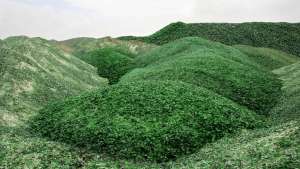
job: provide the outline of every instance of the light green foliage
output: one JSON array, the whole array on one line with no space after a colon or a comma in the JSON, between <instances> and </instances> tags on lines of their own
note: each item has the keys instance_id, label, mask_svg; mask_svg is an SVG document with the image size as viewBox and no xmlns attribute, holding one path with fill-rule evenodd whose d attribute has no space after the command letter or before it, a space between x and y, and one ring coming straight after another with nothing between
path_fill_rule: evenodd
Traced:
<instances>
[{"instance_id":1,"label":"light green foliage","mask_svg":"<svg viewBox=\"0 0 300 169\"><path fill-rule=\"evenodd\" d=\"M299 57L292 55L288 54L284 52L268 48L259 48L243 45L235 45L237 46L233 46L238 49L242 52L248 55L251 60L262 66L268 70L272 70L285 66L292 64L298 61L300 61Z\"/></svg>"},{"instance_id":2,"label":"light green foliage","mask_svg":"<svg viewBox=\"0 0 300 169\"><path fill-rule=\"evenodd\" d=\"M31 122L31 128L42 135L55 140L71 143L78 146L89 147L93 150L123 158L144 159L152 161L165 161L177 158L183 154L188 154L193 152L207 143L222 137L227 133L232 133L242 128L255 128L261 124L261 118L254 113L238 105L231 101L205 89L180 82L141 81L131 83L114 85L109 88L88 93L81 96L72 98L65 101L51 104L42 109L36 117Z\"/></svg>"},{"instance_id":3,"label":"light green foliage","mask_svg":"<svg viewBox=\"0 0 300 169\"><path fill-rule=\"evenodd\" d=\"M31 136L25 131L21 129L15 128L10 128L2 126L1 125L0 130L0 168L16 169L31 168L42 168L40 169L53 168L66 169L79 168L82 164L82 159L79 154L80 153L75 151L69 146L61 143L57 143L49 141L45 139Z\"/></svg>"},{"instance_id":4,"label":"light green foliage","mask_svg":"<svg viewBox=\"0 0 300 169\"><path fill-rule=\"evenodd\" d=\"M82 59L90 52L100 49L105 48L118 48L122 49L123 53L125 51L131 55L135 55L144 53L156 47L153 45L137 41L129 41L114 39L109 37L96 39L97 38L89 38L83 37L81 38L76 38L63 41L55 41L54 43L59 47L65 51L65 52L70 53Z\"/></svg>"},{"instance_id":5,"label":"light green foliage","mask_svg":"<svg viewBox=\"0 0 300 169\"><path fill-rule=\"evenodd\" d=\"M9 125L14 125L20 121L25 120L41 107L51 101L63 98L67 96L79 94L80 92L92 89L98 87L106 86L107 81L96 74L96 69L73 56L64 52L44 39L38 38L16 37L12 37L3 41L3 43L0 47L0 57L1 65L0 88L0 121Z\"/></svg>"},{"instance_id":6,"label":"light green foliage","mask_svg":"<svg viewBox=\"0 0 300 169\"><path fill-rule=\"evenodd\" d=\"M144 37L122 37L119 39L128 40L138 40L146 42L160 45L168 43L172 41L186 37L201 37L206 39L223 43L229 45L248 45L258 47L267 47L280 50L300 57L300 50L299 46L300 40L300 23L262 23L258 22L248 23L232 23L198 23L186 24L182 22L177 22L169 25L150 36Z\"/></svg>"},{"instance_id":7,"label":"light green foliage","mask_svg":"<svg viewBox=\"0 0 300 169\"><path fill-rule=\"evenodd\" d=\"M280 102L272 111L272 113L279 115L281 120L294 119L300 118L300 62L297 62L297 63L277 69L273 71L274 73L279 75L280 79L282 79L284 85L282 89L284 92L284 94L280 100Z\"/></svg>"},{"instance_id":8,"label":"light green foliage","mask_svg":"<svg viewBox=\"0 0 300 169\"><path fill-rule=\"evenodd\" d=\"M280 94L281 83L275 76L259 67L256 63L252 62L248 57L236 49L219 43L216 43L198 38L184 38L162 46L144 55L138 57L135 61L136 67L144 67L135 69L122 77L121 82L127 82L141 80L177 80L204 87L213 91L253 110L262 114L268 114L268 112L275 104Z\"/></svg>"}]
</instances>

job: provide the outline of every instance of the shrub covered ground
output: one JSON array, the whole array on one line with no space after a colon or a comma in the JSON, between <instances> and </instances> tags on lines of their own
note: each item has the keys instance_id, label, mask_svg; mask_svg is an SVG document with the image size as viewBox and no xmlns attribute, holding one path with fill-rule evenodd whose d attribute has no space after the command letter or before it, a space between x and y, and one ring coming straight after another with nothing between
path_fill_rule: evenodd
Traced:
<instances>
[{"instance_id":1,"label":"shrub covered ground","mask_svg":"<svg viewBox=\"0 0 300 169\"><path fill-rule=\"evenodd\" d=\"M292 98L297 95L300 96L300 92L295 92L293 97L289 97L285 94L287 100L291 99L288 107L286 103L280 103L275 107L281 107L285 111L274 112L271 117L272 122L270 127L253 130L244 130L236 134L226 136L216 142L206 145L194 154L182 157L175 161L160 164L154 163L149 163L135 162L128 160L109 159L106 155L102 155L79 149L73 147L59 142L50 141L44 138L34 137L22 128L18 129L2 127L0 134L0 147L2 151L0 151L0 163L2 168L60 168L70 169L72 168L95 169L101 169L105 168L110 169L163 169L167 168L174 169L178 169L187 168L192 169L201 168L205 169L234 168L260 168L283 169L296 169L300 164L300 118L300 109L295 109L290 112L289 106L295 107L300 104ZM298 83L299 76L287 70L300 70L299 64L295 64L278 70L284 75L280 78L284 80L283 91L288 93L297 89L300 85L292 85Z\"/></svg>"},{"instance_id":2,"label":"shrub covered ground","mask_svg":"<svg viewBox=\"0 0 300 169\"><path fill-rule=\"evenodd\" d=\"M253 61L262 66L268 70L272 70L285 66L295 63L298 61L300 61L300 58L296 56L280 51L268 48L261 48L243 45L235 45L234 47L238 49L245 54Z\"/></svg>"},{"instance_id":3,"label":"shrub covered ground","mask_svg":"<svg viewBox=\"0 0 300 169\"><path fill-rule=\"evenodd\" d=\"M185 168L270 168L272 169L297 168L300 164L300 137L299 104L297 99L300 94L298 90L299 86L299 64L297 63L273 71L283 80L283 93L282 100L272 111L270 118L269 127L252 130L243 130L237 133L226 135L222 138L212 143L206 144L200 149L195 150L196 152L190 155L184 155L176 160L162 163L135 161L115 158L108 154L99 153L77 146L56 141L51 141L47 138L43 138L34 136L28 132L26 124L22 125L10 126L0 126L0 168L91 168L89 169L102 168L146 169ZM232 59L236 62L252 67L256 67L260 65L255 63L250 60L246 62L243 55L241 61ZM68 99L77 102L76 98L84 97L81 96ZM225 100L218 95L217 100ZM136 101L132 101L133 105L140 102ZM126 85L127 83L115 85L116 86ZM88 131L94 131L92 126ZM5 46L0 41L0 46ZM40 59L38 63L44 63ZM7 70L6 66L1 68ZM129 110L124 108L123 112ZM215 105L223 104L219 102ZM84 86L90 86L80 83ZM202 89L193 89L193 91ZM89 104L84 102L83 105ZM224 57L228 56L224 53ZM93 111L97 111L96 107ZM78 114L78 111L73 114ZM67 130L72 132L72 129Z\"/></svg>"},{"instance_id":4,"label":"shrub covered ground","mask_svg":"<svg viewBox=\"0 0 300 169\"><path fill-rule=\"evenodd\" d=\"M274 105L280 95L280 91L281 83L276 77L253 62L249 58L238 50L228 46L198 38L184 38L162 46L136 58L135 61L136 67L142 67L133 70L121 78L121 82L127 82L139 80L177 80L204 87L247 107L261 114L268 114L268 112Z\"/></svg>"},{"instance_id":5,"label":"shrub covered ground","mask_svg":"<svg viewBox=\"0 0 300 169\"><path fill-rule=\"evenodd\" d=\"M88 63L96 67L98 73L100 77L103 77L108 79L110 84L114 84L118 82L120 78L130 70L133 68L132 65L132 61L135 56L135 54L131 53L132 52L125 50L127 49L112 47L106 47L108 48L104 48L93 51L86 54L82 59L83 60Z\"/></svg>"},{"instance_id":6,"label":"shrub covered ground","mask_svg":"<svg viewBox=\"0 0 300 169\"><path fill-rule=\"evenodd\" d=\"M280 116L280 119L286 120L286 118L292 119L296 119L299 118L300 108L300 62L296 62L298 63L292 64L272 71L276 74L277 74L284 83L284 87L281 89L285 92L284 93L280 100L279 104L273 108L272 113Z\"/></svg>"},{"instance_id":7,"label":"shrub covered ground","mask_svg":"<svg viewBox=\"0 0 300 169\"><path fill-rule=\"evenodd\" d=\"M40 38L16 37L11 37L2 41L2 46L0 43L0 59L1 63L0 74L0 123L4 123L10 125L14 125L30 116L44 105L51 101L64 98L68 96L75 95L87 90L107 85L107 80L98 76L95 68L92 66L71 55L64 52L48 41Z\"/></svg>"},{"instance_id":8,"label":"shrub covered ground","mask_svg":"<svg viewBox=\"0 0 300 169\"><path fill-rule=\"evenodd\" d=\"M220 138L227 133L232 133L242 128L254 128L260 125L262 119L254 113L244 108L239 106L233 102L203 88L199 88L193 85L187 84L181 82L165 81L141 81L124 84L118 84L106 89L89 93L75 98L69 99L62 103L51 104L40 111L39 115L34 118L32 126L34 131L52 139L81 146L90 147L94 150L97 150L117 157L139 159L146 159L152 161L165 161L173 159L183 154L191 153L201 147L206 143Z\"/></svg>"},{"instance_id":9,"label":"shrub covered ground","mask_svg":"<svg viewBox=\"0 0 300 169\"><path fill-rule=\"evenodd\" d=\"M123 37L119 39L133 40L132 39L160 45L165 44L180 38L195 36L200 37L214 41L220 42L229 45L248 45L258 47L267 47L280 50L300 57L300 49L298 45L300 42L300 23L243 23L239 24L221 23L198 23L188 24L181 22L176 22L178 23L173 23L160 30L152 35L145 37Z\"/></svg>"},{"instance_id":10,"label":"shrub covered ground","mask_svg":"<svg viewBox=\"0 0 300 169\"><path fill-rule=\"evenodd\" d=\"M126 51L130 53L135 55L144 53L156 47L155 45L145 43L138 41L130 41L120 40L108 37L102 38L92 38L82 37L80 38L76 38L63 41L53 41L53 43L66 52L78 57L82 59L90 52L100 49L105 48L119 48L123 50L121 51Z\"/></svg>"},{"instance_id":11,"label":"shrub covered ground","mask_svg":"<svg viewBox=\"0 0 300 169\"><path fill-rule=\"evenodd\" d=\"M53 41L52 43L61 49L70 54L76 56L87 63L93 65L98 69L98 73L100 77L108 78L110 85L118 82L119 78L132 68L131 63L132 59L136 57L137 55L145 53L155 48L157 46L137 41L127 41L115 39L109 37L96 39L97 38L89 38L84 37L80 38L76 38L63 41Z\"/></svg>"}]
</instances>

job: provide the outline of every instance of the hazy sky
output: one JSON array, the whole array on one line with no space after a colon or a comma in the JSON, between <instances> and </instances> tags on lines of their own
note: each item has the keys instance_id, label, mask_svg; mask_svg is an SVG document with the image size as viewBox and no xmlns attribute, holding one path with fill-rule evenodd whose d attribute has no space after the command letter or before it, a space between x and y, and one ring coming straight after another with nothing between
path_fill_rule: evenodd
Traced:
<instances>
[{"instance_id":1,"label":"hazy sky","mask_svg":"<svg viewBox=\"0 0 300 169\"><path fill-rule=\"evenodd\" d=\"M0 0L0 38L17 35L38 36L50 39L65 39L82 36L95 37L111 36L113 37L125 35L149 35L170 23L178 21L188 22L235 22L266 21L277 22L281 21L290 22L300 22L300 0Z\"/></svg>"}]
</instances>

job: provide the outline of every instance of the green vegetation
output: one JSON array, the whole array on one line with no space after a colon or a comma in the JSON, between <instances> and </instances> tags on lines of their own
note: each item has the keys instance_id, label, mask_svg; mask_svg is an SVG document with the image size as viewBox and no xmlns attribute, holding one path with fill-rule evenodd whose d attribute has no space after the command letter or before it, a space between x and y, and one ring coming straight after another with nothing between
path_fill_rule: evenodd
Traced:
<instances>
[{"instance_id":1,"label":"green vegetation","mask_svg":"<svg viewBox=\"0 0 300 169\"><path fill-rule=\"evenodd\" d=\"M233 46L238 49L242 52L248 55L251 60L264 67L269 70L273 70L278 68L292 64L298 61L300 61L299 57L292 55L288 54L284 52L268 48L259 48L243 45L235 45L237 46Z\"/></svg>"},{"instance_id":2,"label":"green vegetation","mask_svg":"<svg viewBox=\"0 0 300 169\"><path fill-rule=\"evenodd\" d=\"M5 39L0 47L0 59L1 63L0 84L0 123L11 125L16 125L21 121L25 120L44 105L51 101L64 98L68 96L75 95L87 90L106 85L107 81L97 75L96 69L73 56L64 52L44 39L38 38L16 37L10 37L12 38Z\"/></svg>"},{"instance_id":3,"label":"green vegetation","mask_svg":"<svg viewBox=\"0 0 300 169\"><path fill-rule=\"evenodd\" d=\"M291 53L299 56L299 24L275 23L211 24L190 24L176 23L149 37L136 38L147 42L165 45L159 47L136 41L118 40L110 38L95 39L91 38L78 38L65 41L49 41L39 38L13 37L0 41L0 168L56 168L71 169L75 168L90 169L104 168L111 169L142 169L251 168L292 169L300 167L300 61ZM122 72L113 76L116 80L125 72L131 70L120 82L111 86L107 86L107 80L98 76L96 68L90 64L99 63L109 79L109 72ZM181 38L187 36L198 36L232 45L232 47L198 38ZM259 116L253 110L261 114L269 114L269 116ZM124 72L123 65L131 65ZM263 120L265 127L253 128L260 126ZM283 94L279 96L281 83ZM278 98L279 102L272 108ZM28 117L34 120L28 122Z\"/></svg>"},{"instance_id":4,"label":"green vegetation","mask_svg":"<svg viewBox=\"0 0 300 169\"><path fill-rule=\"evenodd\" d=\"M165 44L180 38L189 37L193 36L200 37L210 40L220 42L229 45L248 45L258 47L267 47L276 49L281 50L294 55L300 56L300 49L298 44L300 43L300 24L282 23L257 23L259 22L251 23L232 24L228 23L200 23L186 24L181 22L177 22L169 25L157 32L150 36L146 37L122 37L119 39L128 40L138 40L159 45Z\"/></svg>"},{"instance_id":5,"label":"green vegetation","mask_svg":"<svg viewBox=\"0 0 300 169\"><path fill-rule=\"evenodd\" d=\"M110 84L114 84L118 82L119 78L129 71L132 67L132 58L136 56L134 55L125 49L126 50L119 48L103 48L91 52L82 58L84 61L96 67L99 75L100 76L108 79Z\"/></svg>"},{"instance_id":6,"label":"green vegetation","mask_svg":"<svg viewBox=\"0 0 300 169\"><path fill-rule=\"evenodd\" d=\"M227 133L232 133L242 128L255 128L261 124L261 118L254 113L230 101L203 88L199 88L192 85L180 82L164 81L166 82L152 81L136 82L116 85L109 88L88 93L81 96L68 99L64 102L59 102L51 104L42 109L37 116L33 119L31 127L36 132L51 139L86 147L115 156L124 158L143 159L154 161L164 161L176 158L181 155L191 153L201 147L206 143L220 138Z\"/></svg>"},{"instance_id":7,"label":"green vegetation","mask_svg":"<svg viewBox=\"0 0 300 169\"><path fill-rule=\"evenodd\" d=\"M118 82L119 78L123 75L128 71L133 68L131 64L132 58L135 58L137 55L145 53L150 50L156 47L155 45L148 44L136 41L127 41L115 39L109 37L96 39L97 38L76 38L64 41L53 41L53 44L66 52L75 56L89 64L95 66L98 70L99 77L103 77L108 79L110 84L114 84Z\"/></svg>"},{"instance_id":8,"label":"green vegetation","mask_svg":"<svg viewBox=\"0 0 300 169\"><path fill-rule=\"evenodd\" d=\"M121 82L127 82L141 80L177 80L204 87L213 91L253 110L261 114L268 114L268 111L275 105L280 93L281 83L275 76L262 69L243 54L236 49L217 43L212 42L198 38L185 38L170 43L151 51L146 54L136 58L135 63L137 67L145 67L132 70L131 72L122 77Z\"/></svg>"},{"instance_id":9,"label":"green vegetation","mask_svg":"<svg viewBox=\"0 0 300 169\"><path fill-rule=\"evenodd\" d=\"M123 54L130 55L135 55L144 53L156 47L153 45L137 41L129 41L114 39L109 37L96 39L97 38L90 38L82 37L80 38L76 38L63 41L53 41L55 42L53 43L66 52L76 56L82 59L84 59L87 54L93 51L104 48L107 48L122 49L120 50Z\"/></svg>"},{"instance_id":10,"label":"green vegetation","mask_svg":"<svg viewBox=\"0 0 300 169\"><path fill-rule=\"evenodd\" d=\"M289 120L298 119L300 116L300 66L300 62L297 62L297 63L280 68L273 71L274 73L279 75L281 80L283 80L285 86L281 89L284 91L284 94L280 100L279 104L273 109L272 113L278 115L279 115L280 119L283 120Z\"/></svg>"}]
</instances>

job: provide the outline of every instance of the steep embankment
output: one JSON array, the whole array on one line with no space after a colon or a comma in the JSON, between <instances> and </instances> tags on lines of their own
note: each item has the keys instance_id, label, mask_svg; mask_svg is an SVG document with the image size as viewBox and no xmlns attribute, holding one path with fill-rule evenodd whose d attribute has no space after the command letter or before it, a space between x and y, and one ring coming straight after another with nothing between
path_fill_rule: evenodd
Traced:
<instances>
[{"instance_id":1,"label":"steep embankment","mask_svg":"<svg viewBox=\"0 0 300 169\"><path fill-rule=\"evenodd\" d=\"M195 36L223 43L229 45L248 45L258 47L268 47L284 51L288 53L300 56L300 50L299 46L300 40L300 24L284 23L243 23L239 24L223 23L198 23L186 24L181 22L177 22L169 25L150 36L146 37L122 37L119 39L134 40L140 40L145 42L152 43L160 45L185 37Z\"/></svg>"},{"instance_id":2,"label":"steep embankment","mask_svg":"<svg viewBox=\"0 0 300 169\"><path fill-rule=\"evenodd\" d=\"M63 98L72 95L77 94L83 91L106 85L107 80L97 76L96 69L73 56L64 52L51 43L46 40L39 38L15 37L5 39L1 42L0 51L1 68L0 79L0 120L2 125L14 125L20 121L25 119L34 112L50 101Z\"/></svg>"}]
</instances>

